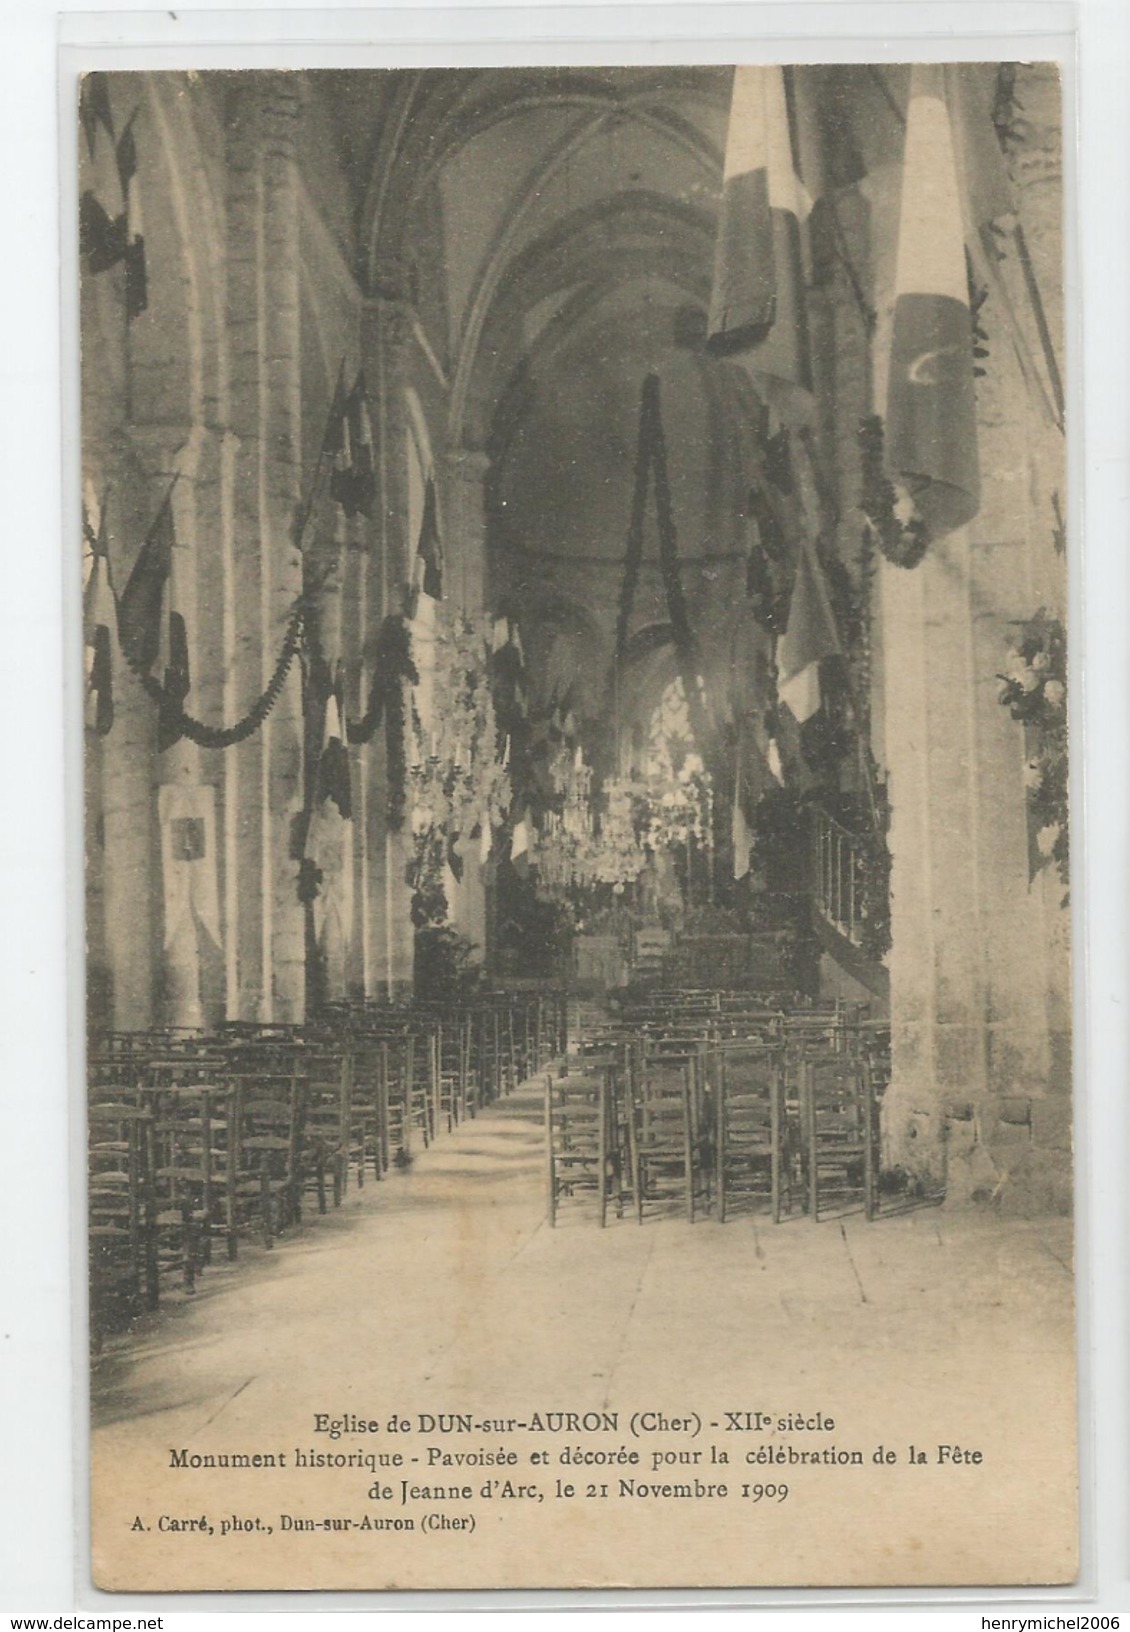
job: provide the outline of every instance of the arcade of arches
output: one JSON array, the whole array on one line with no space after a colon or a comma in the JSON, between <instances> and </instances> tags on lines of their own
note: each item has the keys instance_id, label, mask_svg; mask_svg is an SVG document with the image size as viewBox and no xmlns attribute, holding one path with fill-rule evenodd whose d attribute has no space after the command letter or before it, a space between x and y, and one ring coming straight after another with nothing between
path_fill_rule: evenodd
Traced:
<instances>
[{"instance_id":1,"label":"arcade of arches","mask_svg":"<svg viewBox=\"0 0 1130 1632\"><path fill-rule=\"evenodd\" d=\"M865 524L860 426L884 404L911 70L844 66L796 70L789 109L810 195L802 289L813 368L799 407L749 355L707 347L732 82L728 68L108 75L83 146L83 189L102 199L128 186L132 233L144 236L144 294L126 258L86 265L82 285L84 495L119 596L164 513L188 679L183 712L212 726L241 721L267 688L272 707L233 743L182 731L119 656L113 667L112 725L87 731L89 1013L94 1029L302 1022L327 1005L387 1001L454 972L509 987L537 981L593 999L636 986L791 988L811 1000L861 1004L891 1025L891 1076L883 1108L884 1163L1017 1212L1065 1209L1070 1181L1068 919L1048 826L1032 829L1032 732L999 698L1025 629L1065 622L1057 349L1062 322L1058 87L1049 69L1018 66L1008 83L1016 115L1004 149L1015 200L997 265L970 258L978 339L979 508L908 569L885 559ZM772 560L758 497L774 479L811 525L842 647L821 664L819 707L800 724L775 693ZM465 727L498 744L491 787L468 792L461 830L436 835L419 819L429 748ZM482 654L481 684L453 706L454 650ZM349 796L323 797L331 712ZM845 859L834 890L814 859L814 830ZM617 789L637 862L616 873ZM641 800L670 839L638 850ZM280 683L272 674L299 605L305 620ZM789 475L773 477L783 430L792 437ZM134 137L128 176L109 133ZM344 503L329 470L361 483ZM589 846L584 888L569 858ZM396 629L402 666L387 689Z\"/></svg>"}]
</instances>

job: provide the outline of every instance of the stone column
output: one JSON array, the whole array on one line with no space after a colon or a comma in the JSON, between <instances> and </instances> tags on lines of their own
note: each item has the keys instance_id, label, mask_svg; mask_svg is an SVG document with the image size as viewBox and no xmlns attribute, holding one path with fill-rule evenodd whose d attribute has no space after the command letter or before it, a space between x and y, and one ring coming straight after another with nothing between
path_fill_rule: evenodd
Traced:
<instances>
[{"instance_id":1,"label":"stone column","mask_svg":"<svg viewBox=\"0 0 1130 1632\"><path fill-rule=\"evenodd\" d=\"M1067 1079L1068 1025L1066 921L1054 872L1029 883L1023 731L999 701L1001 671L1024 623L1043 605L1054 613L1062 604L1064 567L1054 554L1052 492L1062 488L1062 446L1027 370L1020 367L1003 297L1009 292L1033 357L1040 345L1013 245L980 315L990 349L985 374L978 382L978 431L982 481L981 508L969 527L934 544L922 565L908 573L884 564L880 587L886 752L892 797L892 978L893 1078L884 1107L884 1160L945 1186L951 1202L973 1201L1016 1211L1061 1206L1069 1183ZM1058 251L1041 242L1041 229L1058 245L1059 188L1048 185L1047 161L1058 149L1058 110L1040 110L1041 70L1020 94L1036 111L1014 170L1025 230L1046 253L1040 281L1055 315L1061 278ZM1038 179L1026 184L1033 148L1044 153Z\"/></svg>"},{"instance_id":2,"label":"stone column","mask_svg":"<svg viewBox=\"0 0 1130 1632\"><path fill-rule=\"evenodd\" d=\"M224 631L232 705L240 716L255 702L271 676L303 574L293 529L301 497L298 176L296 145L301 111L299 77L283 73L236 76L228 107L228 321L231 346L232 425L238 441L235 453L231 625ZM301 1019L304 1006L304 933L292 839L293 824L302 807L302 724L300 679L295 665L266 724L246 742L228 751L225 812L227 896L236 912L233 1016L288 1021Z\"/></svg>"},{"instance_id":3,"label":"stone column","mask_svg":"<svg viewBox=\"0 0 1130 1632\"><path fill-rule=\"evenodd\" d=\"M222 932L219 909L214 754L206 754L186 736L161 750L153 738L156 834L153 882L158 953L154 963L159 1017L168 1025L200 1027L219 1019L222 1005ZM218 681L222 661L216 625L210 615L209 577L214 566L210 550L199 547L217 518L217 460L215 435L200 425L133 425L129 434L135 462L143 472L150 525L169 495L173 517L172 605L184 620L191 683L184 710L207 723L219 722L222 703ZM184 822L192 824L192 861L177 863L172 855ZM154 702L144 699L155 727L159 715Z\"/></svg>"},{"instance_id":4,"label":"stone column","mask_svg":"<svg viewBox=\"0 0 1130 1632\"><path fill-rule=\"evenodd\" d=\"M385 616L402 613L411 555L407 531L406 427L403 386L410 333L401 267L397 264L381 270L376 283L380 292L366 303L362 316L361 348L372 405L378 495L373 544L368 560L368 629L366 652L370 674L377 632ZM387 822L388 782L383 725L367 754L364 842L366 877L362 931L367 995L390 997L408 994L413 986L414 934L410 918L410 892L404 878L411 835L390 832Z\"/></svg>"},{"instance_id":5,"label":"stone column","mask_svg":"<svg viewBox=\"0 0 1130 1632\"><path fill-rule=\"evenodd\" d=\"M90 914L87 925L91 1019L124 1030L145 1029L155 1019L160 927L157 899L159 856L155 793L156 709L116 652L113 679L114 722L106 738L85 734L88 814L88 882L99 881L97 911ZM150 487L129 434L122 429L102 438L86 432L83 453L100 503L107 504L105 528L113 582L121 593L152 518Z\"/></svg>"},{"instance_id":6,"label":"stone column","mask_svg":"<svg viewBox=\"0 0 1130 1632\"><path fill-rule=\"evenodd\" d=\"M489 457L480 450L456 449L448 457L442 474L445 530L446 571L445 594L474 621L482 621L487 581L485 485L489 468ZM485 961L487 949L486 869L480 860L478 841L467 840L463 847L464 870L461 882L452 890L451 913L453 926L474 945L476 961Z\"/></svg>"}]
</instances>

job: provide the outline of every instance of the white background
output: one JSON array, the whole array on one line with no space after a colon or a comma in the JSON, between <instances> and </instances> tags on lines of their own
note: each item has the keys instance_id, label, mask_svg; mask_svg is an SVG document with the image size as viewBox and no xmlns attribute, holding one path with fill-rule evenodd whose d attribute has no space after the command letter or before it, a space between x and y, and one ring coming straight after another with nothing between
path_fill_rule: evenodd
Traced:
<instances>
[{"instance_id":1,"label":"white background","mask_svg":"<svg viewBox=\"0 0 1130 1632\"><path fill-rule=\"evenodd\" d=\"M1068 287L1073 549L1074 888L1077 977L1084 1576L1074 1602L963 1595L946 1621L979 1627L982 1607L991 1615L1130 1611L1128 1170L1127 925L1130 920L1130 510L1128 488L1130 345L1130 0L1081 0L1076 4L824 0L819 4L532 7L315 11L247 6L240 12L152 13L122 4L112 15L57 14L51 0L9 0L0 14L0 482L0 1236L0 1614L139 1614L179 1605L94 1595L84 1581L85 1342L73 1339L71 1276L84 1274L80 1226L69 1205L81 1010L80 662L74 420L63 422L75 399L73 222L60 212L59 34L91 42L71 65L110 66L96 43L163 36L162 66L219 64L180 38L270 42L289 34L296 47L273 61L311 61L322 43L352 41L385 41L379 55L351 50L349 64L420 60L427 40L432 61L606 60L739 60L768 35L811 39L810 56L1041 55L1036 38L1078 29L1077 149L1070 159ZM873 1595L867 1609L919 1620L907 1594ZM262 1597L209 1601L211 1610L265 1608ZM970 41L987 34L1023 34L1011 47ZM810 1598L804 1621L837 1613ZM296 1613L314 1606L295 1598L275 1603Z\"/></svg>"}]
</instances>

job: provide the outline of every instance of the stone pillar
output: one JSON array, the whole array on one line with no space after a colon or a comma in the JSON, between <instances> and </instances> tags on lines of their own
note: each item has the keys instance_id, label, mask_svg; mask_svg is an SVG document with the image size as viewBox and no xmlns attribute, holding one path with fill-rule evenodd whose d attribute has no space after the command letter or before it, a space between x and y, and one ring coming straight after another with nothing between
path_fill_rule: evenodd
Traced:
<instances>
[{"instance_id":1,"label":"stone pillar","mask_svg":"<svg viewBox=\"0 0 1130 1632\"><path fill-rule=\"evenodd\" d=\"M155 896L157 1017L168 1025L199 1028L220 1018L222 935L219 908L214 772L200 748L185 736L161 750L154 734L155 836L152 888ZM169 495L173 517L172 605L184 620L191 685L184 706L187 712L210 723L220 718L217 680L221 659L215 627L208 614L209 597L206 575L213 564L198 542L210 532L216 506L215 439L202 425L160 425L131 426L129 436L135 462L143 472L149 526ZM186 822L192 824L191 860L175 860L176 845ZM159 717L155 703L145 697L154 728Z\"/></svg>"},{"instance_id":2,"label":"stone pillar","mask_svg":"<svg viewBox=\"0 0 1130 1632\"><path fill-rule=\"evenodd\" d=\"M301 497L298 179L296 144L301 111L299 75L265 73L236 79L228 104L228 322L231 345L231 409L235 448L231 624L224 632L234 714L242 716L264 689L271 675L303 576L293 528ZM294 820L302 808L302 721L300 679L295 665L266 724L246 742L226 752L225 811L227 897L235 912L232 1017L286 1021L301 1020L304 1007L304 932L292 843Z\"/></svg>"},{"instance_id":3,"label":"stone pillar","mask_svg":"<svg viewBox=\"0 0 1130 1632\"><path fill-rule=\"evenodd\" d=\"M381 293L367 302L362 315L361 347L372 404L378 495L373 544L368 559L368 607L367 666L371 674L374 643L383 617L404 611L404 594L411 556L407 530L406 426L403 390L407 351L411 337L399 266L385 269L377 280ZM387 822L388 780L383 725L367 753L364 841L366 874L362 929L367 996L404 996L413 987L414 935L410 917L410 892L405 881L410 835L390 832Z\"/></svg>"},{"instance_id":4,"label":"stone pillar","mask_svg":"<svg viewBox=\"0 0 1130 1632\"><path fill-rule=\"evenodd\" d=\"M933 545L922 565L908 573L884 564L880 580L884 737L892 804L892 1080L884 1106L884 1160L946 1187L950 1202L973 1201L1015 1211L1061 1207L1069 1189L1069 1019L1067 920L1054 870L1029 880L1023 731L999 702L1001 672L1025 622L1040 608L1061 612L1065 567L1054 551L1054 491L1062 491L1063 447L1028 367L1021 368L1004 298L1007 290L1029 358L1039 359L1039 343L1014 240L980 315L990 354L977 393L982 506L970 526ZM1020 93L1029 127L1022 154L1013 163L1023 223L1053 324L1058 322L1061 278L1058 177L1048 171L1058 160L1058 100L1045 94L1051 71L1038 67Z\"/></svg>"},{"instance_id":5,"label":"stone pillar","mask_svg":"<svg viewBox=\"0 0 1130 1632\"><path fill-rule=\"evenodd\" d=\"M449 455L443 472L446 566L445 593L474 621L481 621L485 610L486 563L486 531L485 486L490 463L486 454L478 450L458 449ZM484 962L487 950L486 870L480 859L478 840L467 841L463 845L464 867L462 881L451 890L451 917L454 928L474 944L476 961Z\"/></svg>"},{"instance_id":6,"label":"stone pillar","mask_svg":"<svg viewBox=\"0 0 1130 1632\"><path fill-rule=\"evenodd\" d=\"M156 882L160 874L154 774L156 751L156 709L116 651L113 679L114 723L106 738L86 734L88 882L99 881L97 908L87 919L91 1020L123 1030L145 1029L155 1021L160 930ZM105 529L113 582L121 593L153 515L146 477L129 434L120 430L102 438L86 432L83 453L98 503L106 503Z\"/></svg>"}]
</instances>

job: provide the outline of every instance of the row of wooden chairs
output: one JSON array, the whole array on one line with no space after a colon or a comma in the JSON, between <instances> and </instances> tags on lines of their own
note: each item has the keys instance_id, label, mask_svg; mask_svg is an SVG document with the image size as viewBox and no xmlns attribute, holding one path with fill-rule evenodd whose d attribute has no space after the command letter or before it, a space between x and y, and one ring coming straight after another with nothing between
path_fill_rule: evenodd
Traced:
<instances>
[{"instance_id":1,"label":"row of wooden chairs","mask_svg":"<svg viewBox=\"0 0 1130 1632\"><path fill-rule=\"evenodd\" d=\"M885 1027L839 1011L817 1016L810 1011L799 1016L758 1012L737 1028L687 1024L634 1030L629 1019L582 1039L561 1076L546 1079L548 1220L554 1224L563 1199L594 1190L602 1226L611 1203L620 1217L630 1206L638 1220L678 1203L690 1221L709 1211L721 1222L736 1212L766 1210L775 1222L800 1210L814 1218L855 1207L871 1220L878 1209L879 1107L888 1076L889 1036Z\"/></svg>"},{"instance_id":2,"label":"row of wooden chairs","mask_svg":"<svg viewBox=\"0 0 1130 1632\"><path fill-rule=\"evenodd\" d=\"M524 1078L534 1076L564 1047L565 1010L558 997L494 994L475 1004L440 1013L388 1006L322 1018L306 1028L234 1024L209 1037L185 1031L107 1033L93 1039L88 1058L88 1196L93 1339L97 1345L106 1331L157 1305L170 1284L190 1293L217 1251L235 1260L243 1242L253 1238L268 1248L313 1210L323 1215L365 1184L411 1163L416 1145L426 1145Z\"/></svg>"}]
</instances>

